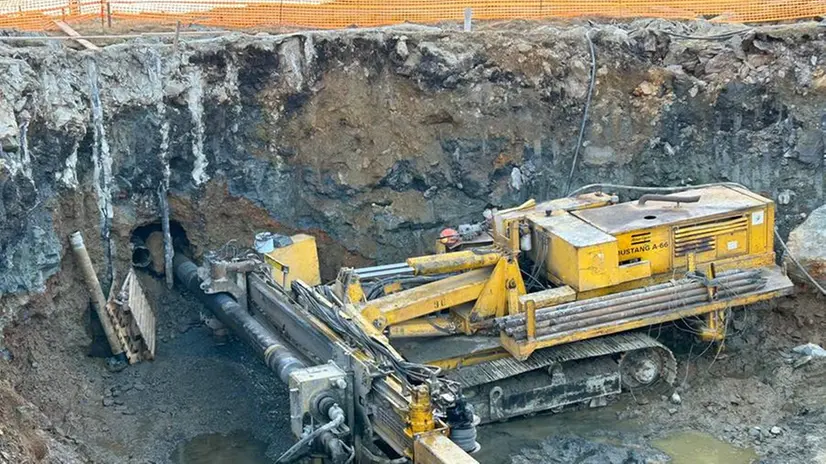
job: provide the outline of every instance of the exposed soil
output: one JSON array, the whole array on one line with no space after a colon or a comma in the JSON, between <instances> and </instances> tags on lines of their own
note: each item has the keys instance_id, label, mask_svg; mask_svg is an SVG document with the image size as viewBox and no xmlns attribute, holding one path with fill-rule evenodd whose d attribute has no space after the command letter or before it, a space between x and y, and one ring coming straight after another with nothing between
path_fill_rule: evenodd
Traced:
<instances>
[{"instance_id":1,"label":"exposed soil","mask_svg":"<svg viewBox=\"0 0 826 464\"><path fill-rule=\"evenodd\" d=\"M217 346L210 330L202 322L203 306L190 295L167 290L162 281L143 275L142 281L159 315L156 360L137 364L117 373L109 373L102 358L89 357L89 339L76 321L65 317L67 310L57 317L33 319L12 331L7 341L11 352L17 354L11 362L0 366L0 373L11 374L13 389L0 387L0 430L6 430L12 436L0 435L0 449L7 453L7 463L38 462L158 463L172 462L178 448L195 437L207 434L238 434L268 444L270 453L277 455L292 443L289 428L289 407L286 389L240 341ZM74 458L67 460L51 447L38 430L38 425L76 451ZM13 415L20 407L43 412L47 418L15 420ZM38 407L28 406L14 391L23 392L28 400ZM4 438L13 446L7 452L3 446ZM7 423L18 426L5 429Z\"/></svg>"}]
</instances>

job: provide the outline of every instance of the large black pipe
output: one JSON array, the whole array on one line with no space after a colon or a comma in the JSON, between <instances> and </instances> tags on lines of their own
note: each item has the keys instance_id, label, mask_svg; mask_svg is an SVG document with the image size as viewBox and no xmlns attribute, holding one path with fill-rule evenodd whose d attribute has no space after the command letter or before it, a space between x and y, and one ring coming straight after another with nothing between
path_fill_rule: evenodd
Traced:
<instances>
[{"instance_id":1,"label":"large black pipe","mask_svg":"<svg viewBox=\"0 0 826 464\"><path fill-rule=\"evenodd\" d=\"M208 307L219 320L234 331L236 335L245 340L264 360L266 364L284 383L288 385L290 372L307 366L289 350L283 340L269 329L263 325L249 313L243 310L236 300L226 293L207 294L200 288L201 280L198 276L196 265L178 251L174 256L173 261L175 277L188 289L197 295L200 300Z\"/></svg>"}]
</instances>

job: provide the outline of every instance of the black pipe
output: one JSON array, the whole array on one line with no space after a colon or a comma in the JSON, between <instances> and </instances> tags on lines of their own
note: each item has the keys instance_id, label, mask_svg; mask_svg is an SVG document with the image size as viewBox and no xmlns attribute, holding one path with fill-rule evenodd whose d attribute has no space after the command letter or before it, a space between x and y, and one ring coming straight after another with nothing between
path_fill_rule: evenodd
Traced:
<instances>
[{"instance_id":1,"label":"black pipe","mask_svg":"<svg viewBox=\"0 0 826 464\"><path fill-rule=\"evenodd\" d=\"M468 404L464 398L457 400L455 405L447 410L447 422L450 427L450 439L458 446L467 453L472 454L478 452L481 447L476 440L477 436L475 414L472 406Z\"/></svg>"},{"instance_id":2,"label":"black pipe","mask_svg":"<svg viewBox=\"0 0 826 464\"><path fill-rule=\"evenodd\" d=\"M243 310L236 300L226 293L207 294L200 288L201 280L198 276L197 266L180 252L176 252L173 259L175 277L188 289L197 295L200 300L207 306L220 321L230 328L253 348L257 354L263 358L265 363L285 384L289 383L290 372L307 366L289 350L282 339L262 324L249 313Z\"/></svg>"},{"instance_id":3,"label":"black pipe","mask_svg":"<svg viewBox=\"0 0 826 464\"><path fill-rule=\"evenodd\" d=\"M327 453L330 457L333 464L343 464L347 462L351 454L345 450L344 443L330 431L327 431L320 435L319 439L318 439L321 446Z\"/></svg>"},{"instance_id":4,"label":"black pipe","mask_svg":"<svg viewBox=\"0 0 826 464\"><path fill-rule=\"evenodd\" d=\"M145 268L151 264L151 257L149 248L146 245L144 239L138 236L134 236L131 241L132 252L132 256L131 260L134 267Z\"/></svg>"}]
</instances>

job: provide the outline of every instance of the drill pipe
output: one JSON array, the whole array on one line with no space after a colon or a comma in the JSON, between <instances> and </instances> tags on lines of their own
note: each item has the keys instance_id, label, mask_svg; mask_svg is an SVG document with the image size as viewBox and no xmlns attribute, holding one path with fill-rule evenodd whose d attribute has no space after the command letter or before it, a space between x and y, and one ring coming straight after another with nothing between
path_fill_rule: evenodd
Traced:
<instances>
[{"instance_id":1,"label":"drill pipe","mask_svg":"<svg viewBox=\"0 0 826 464\"><path fill-rule=\"evenodd\" d=\"M583 311L596 309L639 300L659 295L690 289L706 288L702 283L689 279L683 279L679 281L674 281L605 296L572 302L540 309L536 313L539 320ZM759 271L753 271L726 275L715 279L720 284L729 285L733 282L749 278L759 278ZM506 327L520 325L524 322L525 315L523 314L496 319L501 327Z\"/></svg>"},{"instance_id":2,"label":"drill pipe","mask_svg":"<svg viewBox=\"0 0 826 464\"><path fill-rule=\"evenodd\" d=\"M601 305L595 308L586 308L582 310L569 310L547 315L536 323L537 328L569 322L586 318L609 314L627 309L632 309L698 296L707 296L709 290L704 287L694 288L686 287L684 288L674 288L667 292L660 292L650 295L641 295L626 302L622 301L609 305ZM722 290L734 289L749 284L759 283L761 279L744 279L728 282ZM524 323L518 326L505 327L505 331L517 330L524 327Z\"/></svg>"},{"instance_id":3,"label":"drill pipe","mask_svg":"<svg viewBox=\"0 0 826 464\"><path fill-rule=\"evenodd\" d=\"M176 252L173 257L174 271L176 277L186 288L196 294L201 301L207 306L220 321L230 328L262 357L265 363L284 383L288 385L290 373L297 369L304 368L305 364L286 347L286 343L277 335L263 325L249 313L243 310L235 299L226 293L206 294L200 287L201 281L197 273L197 266L180 252Z\"/></svg>"},{"instance_id":4,"label":"drill pipe","mask_svg":"<svg viewBox=\"0 0 826 464\"><path fill-rule=\"evenodd\" d=\"M610 327L625 324L631 322L638 321L642 319L655 319L674 315L674 308L670 308L656 312L631 316L587 327L591 330L595 331L606 327ZM543 341L551 339L560 339L558 338L573 336L581 332L582 329L574 329L565 331L540 335L537 335L536 341ZM689 309L700 305L694 305L679 309L680 311Z\"/></svg>"},{"instance_id":5,"label":"drill pipe","mask_svg":"<svg viewBox=\"0 0 826 464\"><path fill-rule=\"evenodd\" d=\"M707 288L701 283L690 279L683 279L679 281L665 283L590 299L583 301L576 301L537 310L536 315L537 321L544 320L564 315L599 309L624 303L638 301L656 296L693 289L703 289ZM716 279L720 284L729 285L740 280L759 277L759 271L748 271L736 273L729 273ZM496 318L497 327L506 328L524 325L525 321L524 314Z\"/></svg>"},{"instance_id":6,"label":"drill pipe","mask_svg":"<svg viewBox=\"0 0 826 464\"><path fill-rule=\"evenodd\" d=\"M700 295L692 297L680 299L639 308L630 309L596 317L592 317L571 322L537 329L536 337L544 336L593 327L601 324L614 323L636 316L649 315L656 312L668 313L680 309L684 309L700 303L708 302L708 295ZM718 293L723 299L760 289L766 283L756 283L752 284L746 284L738 288L724 291ZM525 329L517 331L512 331L512 337L518 339L526 339Z\"/></svg>"},{"instance_id":7,"label":"drill pipe","mask_svg":"<svg viewBox=\"0 0 826 464\"><path fill-rule=\"evenodd\" d=\"M106 301L99 282L84 243L81 231L77 231L71 234L70 239L71 244L75 257L83 275L94 309L97 314L105 334L113 355L117 356L123 352L120 342L107 312L106 307Z\"/></svg>"},{"instance_id":8,"label":"drill pipe","mask_svg":"<svg viewBox=\"0 0 826 464\"><path fill-rule=\"evenodd\" d=\"M572 328L580 328L633 315L643 314L668 308L675 309L695 304L709 301L707 292L688 295L673 295L671 300L654 303L645 302L639 305L628 304L610 308L611 312L602 312L598 315L588 314L568 322L558 323L554 321L543 321L541 326L537 325L537 334L563 331ZM765 285L765 280L756 282L745 282L718 292L718 298L723 299L749 292L756 290ZM527 335L525 326L507 329L506 332L513 337L523 338Z\"/></svg>"},{"instance_id":9,"label":"drill pipe","mask_svg":"<svg viewBox=\"0 0 826 464\"><path fill-rule=\"evenodd\" d=\"M538 330L546 327L555 326L590 318L608 315L628 309L639 309L664 303L673 302L679 300L691 299L698 296L707 298L707 290L703 289L691 289L693 290L683 291L677 295L673 293L668 295L664 295L649 299L641 300L635 302L601 308L601 309L574 314L553 319L546 319L536 322L536 329ZM522 326L509 327L504 330L510 335L518 334L526 330L523 324Z\"/></svg>"}]
</instances>

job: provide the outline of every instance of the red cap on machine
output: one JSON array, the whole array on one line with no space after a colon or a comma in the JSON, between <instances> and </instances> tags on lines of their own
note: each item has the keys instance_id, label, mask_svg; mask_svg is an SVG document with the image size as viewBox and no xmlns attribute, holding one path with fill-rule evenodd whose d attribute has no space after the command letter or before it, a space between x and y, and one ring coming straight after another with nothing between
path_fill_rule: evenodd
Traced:
<instances>
[{"instance_id":1,"label":"red cap on machine","mask_svg":"<svg viewBox=\"0 0 826 464\"><path fill-rule=\"evenodd\" d=\"M451 228L444 228L440 233L440 240L442 244L449 245L454 245L459 242L460 237L457 231Z\"/></svg>"}]
</instances>

